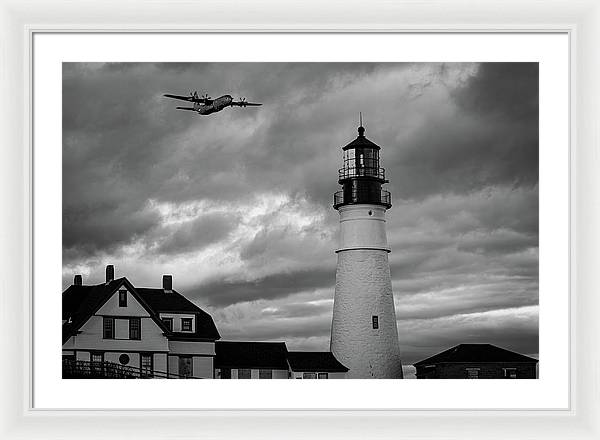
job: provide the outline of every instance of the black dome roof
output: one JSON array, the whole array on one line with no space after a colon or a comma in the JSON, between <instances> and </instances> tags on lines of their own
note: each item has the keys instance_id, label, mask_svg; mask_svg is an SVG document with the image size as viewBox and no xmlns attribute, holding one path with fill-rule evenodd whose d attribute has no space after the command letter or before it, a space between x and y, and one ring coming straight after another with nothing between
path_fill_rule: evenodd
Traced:
<instances>
[{"instance_id":1,"label":"black dome roof","mask_svg":"<svg viewBox=\"0 0 600 440\"><path fill-rule=\"evenodd\" d=\"M366 138L364 135L365 129L361 125L358 129L359 134L357 138L342 148L344 151L349 149L362 148L369 148L373 149L380 150L379 146Z\"/></svg>"}]
</instances>

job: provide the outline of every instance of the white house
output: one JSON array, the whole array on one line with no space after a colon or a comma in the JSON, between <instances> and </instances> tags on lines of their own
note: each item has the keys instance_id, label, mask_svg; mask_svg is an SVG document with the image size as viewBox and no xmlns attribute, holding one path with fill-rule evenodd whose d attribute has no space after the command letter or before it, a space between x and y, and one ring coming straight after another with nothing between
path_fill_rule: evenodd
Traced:
<instances>
[{"instance_id":1,"label":"white house","mask_svg":"<svg viewBox=\"0 0 600 440\"><path fill-rule=\"evenodd\" d=\"M330 352L288 352L285 342L256 342L222 341L211 316L192 303L173 289L171 275L163 275L163 288L136 288L125 278L114 279L114 267L110 264L106 269L106 282L95 285L83 285L81 275L76 275L73 284L62 294L63 378L202 378L237 379L284 379L293 378L316 379L345 378L348 370Z\"/></svg>"},{"instance_id":2,"label":"white house","mask_svg":"<svg viewBox=\"0 0 600 440\"><path fill-rule=\"evenodd\" d=\"M163 276L163 288L136 288L125 278L114 279L114 268L110 264L106 269L106 282L98 285L83 285L80 274L76 276L73 284L63 294L62 328L63 338L63 359L67 366L62 375L87 373L93 375L100 369L110 369L110 375L140 377L174 377L214 378L215 341L221 338L211 317L172 288L172 277L168 275Z\"/></svg>"}]
</instances>

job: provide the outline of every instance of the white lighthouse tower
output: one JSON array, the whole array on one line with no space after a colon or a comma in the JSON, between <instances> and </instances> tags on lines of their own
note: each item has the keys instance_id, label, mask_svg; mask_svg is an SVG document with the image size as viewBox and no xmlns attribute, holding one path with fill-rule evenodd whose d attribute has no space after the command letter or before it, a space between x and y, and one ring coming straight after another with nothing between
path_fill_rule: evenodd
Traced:
<instances>
[{"instance_id":1,"label":"white lighthouse tower","mask_svg":"<svg viewBox=\"0 0 600 440\"><path fill-rule=\"evenodd\" d=\"M340 362L349 368L348 378L403 378L388 257L390 249L387 243L385 213L391 206L391 194L381 186L389 181L385 179L385 171L379 164L380 147L365 137L361 121L357 138L343 148L343 167L339 171L339 182L344 188L334 194L334 208L340 212L340 247L336 251L338 259L331 336L331 351Z\"/></svg>"}]
</instances>

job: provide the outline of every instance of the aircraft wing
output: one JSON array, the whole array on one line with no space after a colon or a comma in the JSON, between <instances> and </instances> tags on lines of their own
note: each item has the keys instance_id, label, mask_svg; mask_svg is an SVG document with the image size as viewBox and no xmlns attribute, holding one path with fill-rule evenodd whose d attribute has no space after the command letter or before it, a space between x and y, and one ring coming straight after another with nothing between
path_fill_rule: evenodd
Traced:
<instances>
[{"instance_id":1,"label":"aircraft wing","mask_svg":"<svg viewBox=\"0 0 600 440\"><path fill-rule=\"evenodd\" d=\"M198 111L195 108L191 107L176 107L176 109L186 110L193 111Z\"/></svg>"},{"instance_id":2,"label":"aircraft wing","mask_svg":"<svg viewBox=\"0 0 600 440\"><path fill-rule=\"evenodd\" d=\"M243 101L235 101L231 102L232 107L233 106L238 106L242 107L251 106L260 106L263 104L259 103L251 103Z\"/></svg>"},{"instance_id":3,"label":"aircraft wing","mask_svg":"<svg viewBox=\"0 0 600 440\"><path fill-rule=\"evenodd\" d=\"M168 94L164 94L163 96L174 99L177 99L186 101L190 102L201 103L207 105L212 103L213 101L212 99L200 98L202 97L187 96Z\"/></svg>"}]
</instances>

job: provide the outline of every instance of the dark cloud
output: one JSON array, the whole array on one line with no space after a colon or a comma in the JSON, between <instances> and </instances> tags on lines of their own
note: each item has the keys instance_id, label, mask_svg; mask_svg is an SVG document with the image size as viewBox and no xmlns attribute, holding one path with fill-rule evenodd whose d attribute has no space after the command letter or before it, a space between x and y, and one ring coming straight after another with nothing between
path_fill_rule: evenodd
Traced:
<instances>
[{"instance_id":1,"label":"dark cloud","mask_svg":"<svg viewBox=\"0 0 600 440\"><path fill-rule=\"evenodd\" d=\"M173 232L164 239L159 245L155 252L168 254L177 253L183 253L198 250L205 246L223 239L231 232L237 222L235 218L216 214L210 214L172 228Z\"/></svg>"},{"instance_id":2,"label":"dark cloud","mask_svg":"<svg viewBox=\"0 0 600 440\"><path fill-rule=\"evenodd\" d=\"M63 210L63 246L64 250L76 249L82 252L94 253L100 251L110 251L121 245L132 243L137 238L150 231L158 223L158 215L154 212L150 211L136 203L129 205L116 202L110 203L101 203L97 204L90 201L90 203L82 203L76 206L69 206Z\"/></svg>"},{"instance_id":3,"label":"dark cloud","mask_svg":"<svg viewBox=\"0 0 600 440\"><path fill-rule=\"evenodd\" d=\"M248 281L244 280L215 280L188 290L191 297L211 306L224 306L240 302L253 301L263 299L273 299L286 297L294 293L332 286L335 282L335 267L316 267L311 270L278 273L255 280Z\"/></svg>"},{"instance_id":4,"label":"dark cloud","mask_svg":"<svg viewBox=\"0 0 600 440\"><path fill-rule=\"evenodd\" d=\"M451 92L449 98L454 108L451 114L433 111L418 129L391 145L393 154L387 161L387 166L394 171L392 186L396 195L405 198L419 198L432 194L452 192L464 193L488 186L507 184L514 185L536 185L538 180L538 142L538 63L481 63L477 73Z\"/></svg>"}]
</instances>

